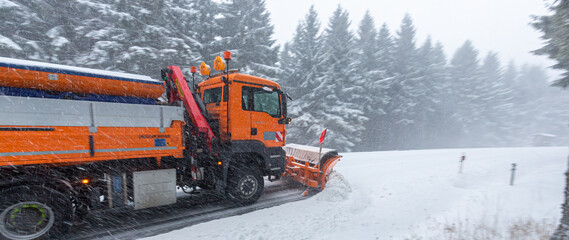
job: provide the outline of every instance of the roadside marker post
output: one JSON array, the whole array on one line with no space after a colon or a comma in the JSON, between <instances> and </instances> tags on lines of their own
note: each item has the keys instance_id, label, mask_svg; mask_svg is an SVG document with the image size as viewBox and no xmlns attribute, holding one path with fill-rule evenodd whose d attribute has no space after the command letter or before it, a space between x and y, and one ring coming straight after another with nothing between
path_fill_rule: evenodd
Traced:
<instances>
[{"instance_id":1,"label":"roadside marker post","mask_svg":"<svg viewBox=\"0 0 569 240\"><path fill-rule=\"evenodd\" d=\"M515 173L517 164L516 163L512 163L511 175L510 184L512 186L514 185Z\"/></svg>"},{"instance_id":2,"label":"roadside marker post","mask_svg":"<svg viewBox=\"0 0 569 240\"><path fill-rule=\"evenodd\" d=\"M460 159L459 172L460 173L462 173L463 167L463 162L465 161L466 157L465 158L465 153L462 153L462 155Z\"/></svg>"}]
</instances>

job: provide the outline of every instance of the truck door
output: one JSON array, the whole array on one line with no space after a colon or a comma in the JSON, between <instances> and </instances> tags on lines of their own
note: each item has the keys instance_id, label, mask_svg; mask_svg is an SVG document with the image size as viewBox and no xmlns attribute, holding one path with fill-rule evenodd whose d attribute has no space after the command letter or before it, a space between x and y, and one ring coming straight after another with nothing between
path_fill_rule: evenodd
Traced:
<instances>
[{"instance_id":1,"label":"truck door","mask_svg":"<svg viewBox=\"0 0 569 240\"><path fill-rule=\"evenodd\" d=\"M209 87L203 90L202 100L205 105L208 112L210 116L208 123L214 132L215 133L220 135L219 137L223 140L225 140L227 131L226 116L226 110L227 102L224 98L222 102L222 85L216 85L212 86L206 86Z\"/></svg>"},{"instance_id":2,"label":"truck door","mask_svg":"<svg viewBox=\"0 0 569 240\"><path fill-rule=\"evenodd\" d=\"M284 124L279 124L279 120L282 116L281 101L281 95L271 87L251 86L242 86L242 106L245 111L251 113L251 140L256 140L264 143L266 147L278 147L284 145Z\"/></svg>"}]
</instances>

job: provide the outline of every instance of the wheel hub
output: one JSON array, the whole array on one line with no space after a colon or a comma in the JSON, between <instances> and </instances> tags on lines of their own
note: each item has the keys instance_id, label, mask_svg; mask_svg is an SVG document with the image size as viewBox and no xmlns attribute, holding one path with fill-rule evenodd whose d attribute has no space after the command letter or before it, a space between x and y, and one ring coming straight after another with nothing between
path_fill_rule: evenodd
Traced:
<instances>
[{"instance_id":1,"label":"wheel hub","mask_svg":"<svg viewBox=\"0 0 569 240\"><path fill-rule=\"evenodd\" d=\"M250 175L248 175L243 178L240 181L238 185L239 194L244 198L248 198L254 195L258 189L258 185L257 181L255 177Z\"/></svg>"},{"instance_id":2,"label":"wheel hub","mask_svg":"<svg viewBox=\"0 0 569 240\"><path fill-rule=\"evenodd\" d=\"M31 239L36 238L44 234L51 229L55 220L53 210L48 206L42 203L36 202L23 202L14 204L6 208L0 215L0 231L7 237L13 239Z\"/></svg>"}]
</instances>

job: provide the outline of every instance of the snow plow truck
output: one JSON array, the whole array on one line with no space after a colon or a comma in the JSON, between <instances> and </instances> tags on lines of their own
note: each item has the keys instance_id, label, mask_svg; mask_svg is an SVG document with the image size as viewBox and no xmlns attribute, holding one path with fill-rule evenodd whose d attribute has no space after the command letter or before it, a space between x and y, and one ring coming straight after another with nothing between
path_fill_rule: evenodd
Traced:
<instances>
[{"instance_id":1,"label":"snow plow truck","mask_svg":"<svg viewBox=\"0 0 569 240\"><path fill-rule=\"evenodd\" d=\"M0 238L15 239L60 238L79 220L91 212L118 208L136 210L176 203L177 194L181 189L188 192L213 191L240 205L246 205L255 203L263 192L265 178L270 181L284 177L293 179L311 188L323 190L328 175L340 157L336 150L286 144L286 126L291 120L287 115L288 95L273 81L240 73L227 67L232 55L226 51L223 59L218 56L214 63L217 74L210 74L210 67L202 63L200 73L207 78L197 85L193 83L197 68L191 67L192 80L186 79L179 66L168 66L160 71L161 81L147 76L83 68L6 58L0 58Z\"/></svg>"}]
</instances>

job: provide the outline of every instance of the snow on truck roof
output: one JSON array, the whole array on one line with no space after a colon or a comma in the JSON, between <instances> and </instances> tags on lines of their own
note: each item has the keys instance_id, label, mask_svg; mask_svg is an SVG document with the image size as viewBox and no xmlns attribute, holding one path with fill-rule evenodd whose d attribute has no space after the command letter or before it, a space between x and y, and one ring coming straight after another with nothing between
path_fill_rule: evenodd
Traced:
<instances>
[{"instance_id":1,"label":"snow on truck roof","mask_svg":"<svg viewBox=\"0 0 569 240\"><path fill-rule=\"evenodd\" d=\"M128 73L116 72L111 71L94 69L47 63L34 61L0 57L0 67L4 67L31 70L36 71L49 72L73 75L85 76L90 77L112 79L146 83L153 84L162 84L162 82L148 76Z\"/></svg>"}]
</instances>

